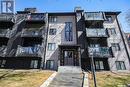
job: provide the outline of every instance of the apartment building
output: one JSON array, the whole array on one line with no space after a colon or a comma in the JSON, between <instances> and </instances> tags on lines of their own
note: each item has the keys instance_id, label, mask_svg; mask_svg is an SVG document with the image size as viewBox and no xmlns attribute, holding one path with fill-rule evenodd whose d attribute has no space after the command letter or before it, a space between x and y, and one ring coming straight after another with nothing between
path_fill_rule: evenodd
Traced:
<instances>
[{"instance_id":1,"label":"apartment building","mask_svg":"<svg viewBox=\"0 0 130 87\"><path fill-rule=\"evenodd\" d=\"M30 69L28 68L35 69L48 69L57 70L59 66L81 66L82 69L86 70L91 69L91 57L95 58L94 59L95 66L96 70L109 70L114 71L121 70L125 71L126 70L130 70L130 65L129 56L127 48L125 44L124 37L119 24L118 21L117 16L121 13L119 12L86 12L78 7L74 12L67 12L45 13L38 13L35 8L27 8L23 11L18 11L15 15L14 13L12 17L13 21L8 21L4 19L3 15L7 17L4 18L8 18L8 14L0 14L0 22L1 32L0 37L2 41L0 41L1 45L0 52L0 64L1 68L23 68ZM3 29L9 31L7 32L11 31L11 33L5 33L10 37L6 37L4 34Z\"/></svg>"}]
</instances>

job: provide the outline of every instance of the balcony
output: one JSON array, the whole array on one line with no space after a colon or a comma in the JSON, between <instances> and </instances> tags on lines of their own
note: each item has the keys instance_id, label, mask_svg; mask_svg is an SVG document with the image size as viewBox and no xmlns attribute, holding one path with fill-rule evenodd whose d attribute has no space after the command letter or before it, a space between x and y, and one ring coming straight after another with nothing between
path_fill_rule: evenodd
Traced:
<instances>
[{"instance_id":1,"label":"balcony","mask_svg":"<svg viewBox=\"0 0 130 87\"><path fill-rule=\"evenodd\" d=\"M6 55L7 47L5 46L1 46L0 49L0 57L5 57Z\"/></svg>"},{"instance_id":2,"label":"balcony","mask_svg":"<svg viewBox=\"0 0 130 87\"><path fill-rule=\"evenodd\" d=\"M0 37L5 37L9 38L11 34L11 30L9 29L0 29Z\"/></svg>"},{"instance_id":3,"label":"balcony","mask_svg":"<svg viewBox=\"0 0 130 87\"><path fill-rule=\"evenodd\" d=\"M13 18L15 17L11 14L0 14L0 21L5 21L14 22Z\"/></svg>"},{"instance_id":4,"label":"balcony","mask_svg":"<svg viewBox=\"0 0 130 87\"><path fill-rule=\"evenodd\" d=\"M27 29L23 29L21 36L22 37L42 37L43 33L43 29L40 29L31 28Z\"/></svg>"},{"instance_id":5,"label":"balcony","mask_svg":"<svg viewBox=\"0 0 130 87\"><path fill-rule=\"evenodd\" d=\"M103 58L104 57L105 58L112 57L112 49L109 47L89 47L88 49L89 57L91 57L92 56L91 52L93 51L93 57Z\"/></svg>"},{"instance_id":6,"label":"balcony","mask_svg":"<svg viewBox=\"0 0 130 87\"><path fill-rule=\"evenodd\" d=\"M107 29L101 28L102 29L98 28L93 29L95 28L87 28L86 31L86 36L89 37L108 37Z\"/></svg>"},{"instance_id":7,"label":"balcony","mask_svg":"<svg viewBox=\"0 0 130 87\"><path fill-rule=\"evenodd\" d=\"M85 20L87 21L98 20L99 21L100 20L104 20L104 16L102 12L86 12L84 16L85 16Z\"/></svg>"},{"instance_id":8,"label":"balcony","mask_svg":"<svg viewBox=\"0 0 130 87\"><path fill-rule=\"evenodd\" d=\"M39 45L34 47L29 46L31 47L26 47L18 46L16 54L16 57L41 57L42 55L43 50L42 52L43 48Z\"/></svg>"},{"instance_id":9,"label":"balcony","mask_svg":"<svg viewBox=\"0 0 130 87\"><path fill-rule=\"evenodd\" d=\"M25 19L25 21L29 21L38 22L42 21L45 22L45 14L41 14L36 13L32 14L28 14Z\"/></svg>"}]
</instances>

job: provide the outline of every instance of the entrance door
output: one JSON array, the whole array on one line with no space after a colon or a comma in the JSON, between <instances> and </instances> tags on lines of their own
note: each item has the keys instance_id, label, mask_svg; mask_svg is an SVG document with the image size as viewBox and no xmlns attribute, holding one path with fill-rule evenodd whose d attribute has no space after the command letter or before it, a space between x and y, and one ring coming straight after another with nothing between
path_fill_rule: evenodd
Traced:
<instances>
[{"instance_id":1,"label":"entrance door","mask_svg":"<svg viewBox=\"0 0 130 87\"><path fill-rule=\"evenodd\" d=\"M74 64L74 59L73 61L74 57L73 59L74 52L72 51L64 51L64 65L67 66L73 66Z\"/></svg>"}]
</instances>

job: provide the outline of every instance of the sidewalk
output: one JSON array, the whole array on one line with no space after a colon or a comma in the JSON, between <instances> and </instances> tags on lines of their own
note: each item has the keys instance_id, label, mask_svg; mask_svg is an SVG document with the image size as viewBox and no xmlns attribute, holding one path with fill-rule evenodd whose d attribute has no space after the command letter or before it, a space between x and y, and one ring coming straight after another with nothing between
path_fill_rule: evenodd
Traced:
<instances>
[{"instance_id":1,"label":"sidewalk","mask_svg":"<svg viewBox=\"0 0 130 87\"><path fill-rule=\"evenodd\" d=\"M86 71L83 75L81 68L80 67L68 66L62 66L58 68L58 72L53 74L54 75L50 76L50 77L45 83L44 82L42 86L39 87L88 87L89 83L88 85L88 74Z\"/></svg>"},{"instance_id":2,"label":"sidewalk","mask_svg":"<svg viewBox=\"0 0 130 87\"><path fill-rule=\"evenodd\" d=\"M79 74L75 73L57 73L56 77L55 77L48 87L82 87L83 75L78 73Z\"/></svg>"}]
</instances>

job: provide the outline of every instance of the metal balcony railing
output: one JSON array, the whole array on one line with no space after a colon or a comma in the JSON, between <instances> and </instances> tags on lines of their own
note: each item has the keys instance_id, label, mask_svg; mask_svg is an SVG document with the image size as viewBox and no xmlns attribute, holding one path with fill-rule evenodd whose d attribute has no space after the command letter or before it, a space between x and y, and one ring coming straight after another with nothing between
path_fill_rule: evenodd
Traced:
<instances>
[{"instance_id":1,"label":"metal balcony railing","mask_svg":"<svg viewBox=\"0 0 130 87\"><path fill-rule=\"evenodd\" d=\"M14 19L13 21L14 16L13 15L5 14L0 14L0 21L12 21L13 23Z\"/></svg>"},{"instance_id":2,"label":"metal balcony railing","mask_svg":"<svg viewBox=\"0 0 130 87\"><path fill-rule=\"evenodd\" d=\"M18 23L26 19L27 15L28 14L17 14L16 17L16 23Z\"/></svg>"},{"instance_id":3,"label":"metal balcony railing","mask_svg":"<svg viewBox=\"0 0 130 87\"><path fill-rule=\"evenodd\" d=\"M0 49L0 57L5 57L6 55L7 47L5 46L1 46Z\"/></svg>"},{"instance_id":4,"label":"metal balcony railing","mask_svg":"<svg viewBox=\"0 0 130 87\"><path fill-rule=\"evenodd\" d=\"M104 20L104 16L102 12L86 12L85 15L85 20Z\"/></svg>"},{"instance_id":5,"label":"metal balcony railing","mask_svg":"<svg viewBox=\"0 0 130 87\"><path fill-rule=\"evenodd\" d=\"M95 28L87 28L86 31L87 37L108 37L107 29L101 28L102 29L99 28L95 29L97 28L93 29Z\"/></svg>"},{"instance_id":6,"label":"metal balcony railing","mask_svg":"<svg viewBox=\"0 0 130 87\"><path fill-rule=\"evenodd\" d=\"M43 50L42 52L43 48L41 46L29 47L24 47L18 46L16 54L17 57L41 57L42 55L42 54Z\"/></svg>"},{"instance_id":7,"label":"metal balcony railing","mask_svg":"<svg viewBox=\"0 0 130 87\"><path fill-rule=\"evenodd\" d=\"M0 37L5 37L9 38L11 34L11 30L9 29L0 29Z\"/></svg>"},{"instance_id":8,"label":"metal balcony railing","mask_svg":"<svg viewBox=\"0 0 130 87\"><path fill-rule=\"evenodd\" d=\"M22 37L42 37L43 33L43 29L30 28L28 29L23 29L21 36Z\"/></svg>"},{"instance_id":9,"label":"metal balcony railing","mask_svg":"<svg viewBox=\"0 0 130 87\"><path fill-rule=\"evenodd\" d=\"M102 57L100 58L106 57L104 58L108 57L112 57L112 49L109 47L90 47L89 46L88 51L90 58L92 55L91 54L93 51L93 57Z\"/></svg>"},{"instance_id":10,"label":"metal balcony railing","mask_svg":"<svg viewBox=\"0 0 130 87\"><path fill-rule=\"evenodd\" d=\"M30 21L45 21L45 15L43 14L29 14L27 15L25 20Z\"/></svg>"}]
</instances>

